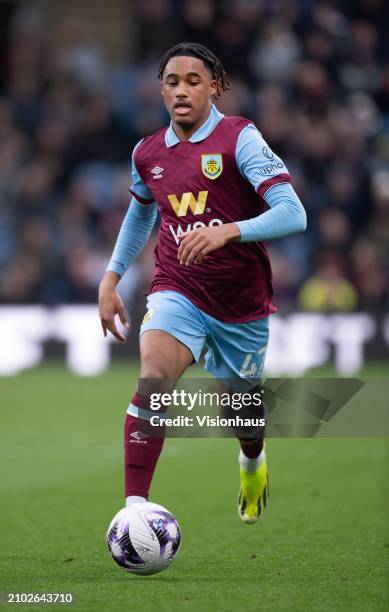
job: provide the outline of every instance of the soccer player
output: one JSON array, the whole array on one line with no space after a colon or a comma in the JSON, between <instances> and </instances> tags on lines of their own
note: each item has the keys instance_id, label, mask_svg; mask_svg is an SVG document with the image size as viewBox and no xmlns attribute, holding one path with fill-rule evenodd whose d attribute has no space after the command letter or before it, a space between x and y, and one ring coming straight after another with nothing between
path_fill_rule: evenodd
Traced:
<instances>
[{"instance_id":1,"label":"soccer player","mask_svg":"<svg viewBox=\"0 0 389 612\"><path fill-rule=\"evenodd\" d=\"M306 230L306 213L291 184L291 179L283 162L268 146L252 122L244 118L223 116L213 103L229 86L224 68L218 58L207 48L199 44L183 42L168 50L160 64L161 93L171 118L171 125L141 140L134 149L132 159L132 199L99 291L100 316L104 335L109 331L121 342L126 340L115 324L115 315L128 328L128 323L123 303L115 286L143 248L153 228L158 209L161 221L155 255L155 268L145 317L140 330L140 379L157 379L163 381L177 381L191 364L198 361L204 345L207 349L204 368L218 379L241 379L261 376L269 333L269 315L276 310L272 297L271 266L263 241ZM150 398L139 386L128 407L124 429L126 505L147 499L152 478L163 444L163 436L148 435L144 425L155 413L150 410ZM240 518L247 523L255 522L265 507L268 495L268 476L263 437L252 439L240 437L240 488L238 507Z\"/></svg>"}]
</instances>

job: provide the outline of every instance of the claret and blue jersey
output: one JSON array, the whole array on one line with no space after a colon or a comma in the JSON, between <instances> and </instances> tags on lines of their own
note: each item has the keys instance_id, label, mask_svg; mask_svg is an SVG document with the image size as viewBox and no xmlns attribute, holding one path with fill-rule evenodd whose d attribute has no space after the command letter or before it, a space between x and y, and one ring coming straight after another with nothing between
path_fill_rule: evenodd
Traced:
<instances>
[{"instance_id":1,"label":"claret and blue jersey","mask_svg":"<svg viewBox=\"0 0 389 612\"><path fill-rule=\"evenodd\" d=\"M272 152L252 122L240 117L226 117L213 106L208 120L186 141L181 141L170 126L142 140L133 152L131 193L139 204L154 207L156 202L160 213L161 223L155 254L155 267L151 291L178 291L203 311L221 321L239 323L260 319L275 311L272 297L271 268L266 249L261 240L303 229L300 218L302 206L290 185L290 176L282 160ZM182 266L177 259L178 237L182 232L206 226L215 226L232 222L238 223L242 241L231 243L209 254L200 265ZM116 248L109 269L123 273L120 260L120 249ZM279 209L278 217L272 220L265 211L267 204ZM258 233L258 219L262 230Z\"/></svg>"}]
</instances>

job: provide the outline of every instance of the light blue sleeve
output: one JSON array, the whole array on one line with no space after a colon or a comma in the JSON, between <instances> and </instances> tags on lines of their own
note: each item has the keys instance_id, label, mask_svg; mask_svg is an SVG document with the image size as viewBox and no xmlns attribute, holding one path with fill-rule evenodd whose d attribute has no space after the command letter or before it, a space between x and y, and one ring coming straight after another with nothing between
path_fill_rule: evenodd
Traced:
<instances>
[{"instance_id":1,"label":"light blue sleeve","mask_svg":"<svg viewBox=\"0 0 389 612\"><path fill-rule=\"evenodd\" d=\"M112 256L106 270L116 272L120 277L124 274L128 268L135 260L145 245L152 231L157 215L157 207L155 203L145 205L140 203L133 197L119 232Z\"/></svg>"},{"instance_id":2,"label":"light blue sleeve","mask_svg":"<svg viewBox=\"0 0 389 612\"><path fill-rule=\"evenodd\" d=\"M132 156L131 170L132 182L130 189L131 194L138 199L139 202L143 204L148 204L154 201L154 197L152 193L140 176L136 166L134 158L136 150L143 140L143 139L137 143L137 144L134 148Z\"/></svg>"},{"instance_id":3,"label":"light blue sleeve","mask_svg":"<svg viewBox=\"0 0 389 612\"><path fill-rule=\"evenodd\" d=\"M307 224L306 212L301 202L293 188L289 183L272 185L266 192L264 198L270 209L254 218L237 222L235 223L239 228L241 236L240 242L248 242L270 240L291 234L305 231Z\"/></svg>"},{"instance_id":4,"label":"light blue sleeve","mask_svg":"<svg viewBox=\"0 0 389 612\"><path fill-rule=\"evenodd\" d=\"M240 172L245 179L249 181L262 198L268 188L275 183L290 182L290 177L287 168L283 162L269 147L258 130L253 124L249 124L242 129L237 140L235 156L237 165Z\"/></svg>"}]
</instances>

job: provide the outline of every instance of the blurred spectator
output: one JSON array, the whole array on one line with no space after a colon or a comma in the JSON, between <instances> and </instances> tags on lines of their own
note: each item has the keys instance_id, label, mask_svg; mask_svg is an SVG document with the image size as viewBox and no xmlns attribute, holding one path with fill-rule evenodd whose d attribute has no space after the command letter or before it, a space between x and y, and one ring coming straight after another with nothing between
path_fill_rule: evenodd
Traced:
<instances>
[{"instance_id":1,"label":"blurred spectator","mask_svg":"<svg viewBox=\"0 0 389 612\"><path fill-rule=\"evenodd\" d=\"M328 252L321 255L317 268L313 276L306 281L301 288L299 293L298 300L300 307L306 310L319 311L349 311L355 309L358 303L358 298L357 293L351 282L347 280L344 274L342 258L338 256L335 252Z\"/></svg>"},{"instance_id":2,"label":"blurred spectator","mask_svg":"<svg viewBox=\"0 0 389 612\"><path fill-rule=\"evenodd\" d=\"M388 289L387 278L385 279L384 263L379 254L377 246L371 241L364 239L359 239L353 246L351 253L351 261L353 268L353 280L360 297L360 304L362 308L379 311L385 308L385 301L387 304Z\"/></svg>"},{"instance_id":3,"label":"blurred spectator","mask_svg":"<svg viewBox=\"0 0 389 612\"><path fill-rule=\"evenodd\" d=\"M252 63L254 74L260 79L273 82L288 82L297 63L300 55L300 44L292 29L284 21L269 21L263 30L261 37L257 40L252 57Z\"/></svg>"},{"instance_id":4,"label":"blurred spectator","mask_svg":"<svg viewBox=\"0 0 389 612\"><path fill-rule=\"evenodd\" d=\"M138 34L137 39L137 52L136 57L137 61L142 61L161 56L173 42L176 36L176 18L172 8L170 0L135 0L133 8L136 21Z\"/></svg>"},{"instance_id":5,"label":"blurred spectator","mask_svg":"<svg viewBox=\"0 0 389 612\"><path fill-rule=\"evenodd\" d=\"M128 155L128 140L121 130L116 120L111 101L105 92L101 91L97 91L87 97L85 100L80 113L79 122L79 126L80 130L79 134L74 136L68 147L68 154L67 159L73 169L84 162L91 160L101 160L115 163L124 160Z\"/></svg>"},{"instance_id":6,"label":"blurred spectator","mask_svg":"<svg viewBox=\"0 0 389 612\"><path fill-rule=\"evenodd\" d=\"M350 243L351 235L351 229L349 219L343 211L329 207L321 211L318 222L320 241L320 246L329 247L339 250L345 250Z\"/></svg>"},{"instance_id":7,"label":"blurred spectator","mask_svg":"<svg viewBox=\"0 0 389 612\"><path fill-rule=\"evenodd\" d=\"M213 0L184 0L182 3L181 16L182 20L183 36L185 40L195 40L200 43L208 46L212 45L214 27L216 20L216 2Z\"/></svg>"},{"instance_id":8,"label":"blurred spectator","mask_svg":"<svg viewBox=\"0 0 389 612\"><path fill-rule=\"evenodd\" d=\"M58 60L65 71L74 76L76 80L86 88L91 89L99 88L104 84L105 70L105 61L102 50L97 40L93 40L90 28L90 23L86 20L81 20L76 17L67 24L67 46L60 51Z\"/></svg>"}]
</instances>

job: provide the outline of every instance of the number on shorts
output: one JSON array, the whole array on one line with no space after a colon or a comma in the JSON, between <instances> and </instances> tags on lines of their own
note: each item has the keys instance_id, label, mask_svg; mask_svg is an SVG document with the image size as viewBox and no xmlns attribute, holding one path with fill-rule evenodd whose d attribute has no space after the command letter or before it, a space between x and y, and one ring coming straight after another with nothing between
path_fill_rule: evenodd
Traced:
<instances>
[{"instance_id":1,"label":"number on shorts","mask_svg":"<svg viewBox=\"0 0 389 612\"><path fill-rule=\"evenodd\" d=\"M240 370L240 376L243 378L252 378L261 372L264 358L265 354L266 347L262 347L264 348L259 349L257 353L249 353L247 354ZM259 359L260 355L262 357Z\"/></svg>"}]
</instances>

